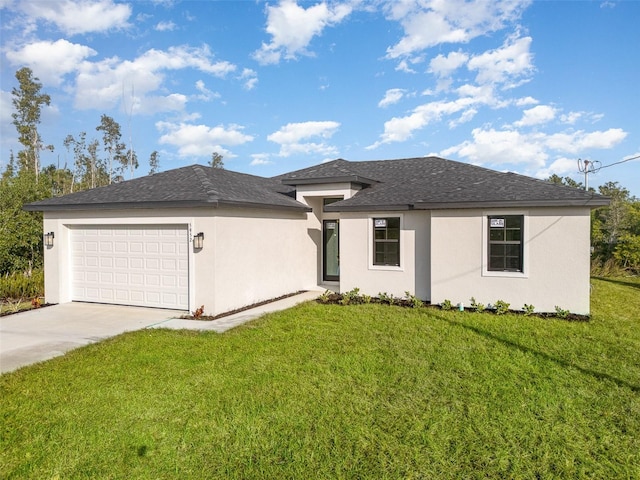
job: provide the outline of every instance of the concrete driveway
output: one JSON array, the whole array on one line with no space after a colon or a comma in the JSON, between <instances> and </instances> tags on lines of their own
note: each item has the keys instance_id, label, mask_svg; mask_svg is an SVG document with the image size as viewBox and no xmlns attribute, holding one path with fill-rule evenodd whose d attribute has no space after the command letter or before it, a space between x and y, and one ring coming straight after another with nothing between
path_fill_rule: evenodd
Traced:
<instances>
[{"instance_id":1,"label":"concrete driveway","mask_svg":"<svg viewBox=\"0 0 640 480\"><path fill-rule=\"evenodd\" d=\"M185 320L176 318L187 312L150 308L71 302L6 316L0 318L0 373L12 371L21 367L56 357L72 349L95 342L129 331L151 328L206 330L221 333L271 312L287 309L299 303L309 301L318 297L321 291L305 291L289 297L271 302L212 321Z\"/></svg>"},{"instance_id":2,"label":"concrete driveway","mask_svg":"<svg viewBox=\"0 0 640 480\"><path fill-rule=\"evenodd\" d=\"M0 317L0 373L8 372L21 367L61 355L72 349L108 338L125 332L146 328L183 314L179 311L136 307L83 303L74 302L50 306L17 314Z\"/></svg>"}]
</instances>

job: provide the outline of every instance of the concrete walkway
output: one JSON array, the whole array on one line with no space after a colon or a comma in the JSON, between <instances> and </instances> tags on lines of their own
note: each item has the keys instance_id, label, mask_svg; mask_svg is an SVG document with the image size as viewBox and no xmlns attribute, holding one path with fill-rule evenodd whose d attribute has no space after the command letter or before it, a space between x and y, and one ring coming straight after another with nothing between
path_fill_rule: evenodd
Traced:
<instances>
[{"instance_id":1,"label":"concrete walkway","mask_svg":"<svg viewBox=\"0 0 640 480\"><path fill-rule=\"evenodd\" d=\"M63 354L70 350L126 332L148 328L207 330L222 332L257 318L266 313L287 309L299 303L317 298L321 292L317 291L309 291L242 312L211 321L183 320L176 318L185 313L180 311L137 307L71 302L6 316L0 317L0 373L10 372L24 366L50 359Z\"/></svg>"},{"instance_id":2,"label":"concrete walkway","mask_svg":"<svg viewBox=\"0 0 640 480\"><path fill-rule=\"evenodd\" d=\"M184 329L194 330L213 331L221 333L264 315L264 314L287 309L303 302L315 299L323 292L320 291L308 291L244 311L237 313L211 321L191 320L172 318L162 321L148 327L149 328Z\"/></svg>"}]
</instances>

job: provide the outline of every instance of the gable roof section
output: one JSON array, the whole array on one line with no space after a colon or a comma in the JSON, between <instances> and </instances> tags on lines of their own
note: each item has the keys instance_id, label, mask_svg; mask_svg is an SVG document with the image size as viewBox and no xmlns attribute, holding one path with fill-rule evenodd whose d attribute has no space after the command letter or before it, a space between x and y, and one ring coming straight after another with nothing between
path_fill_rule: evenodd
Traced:
<instances>
[{"instance_id":1,"label":"gable roof section","mask_svg":"<svg viewBox=\"0 0 640 480\"><path fill-rule=\"evenodd\" d=\"M32 211L46 211L76 209L105 209L177 207L192 207L203 206L216 207L220 205L262 208L289 209L309 211L307 206L295 200L293 188L271 179L198 165L192 165L119 183L31 203L23 208Z\"/></svg>"},{"instance_id":2,"label":"gable roof section","mask_svg":"<svg viewBox=\"0 0 640 480\"><path fill-rule=\"evenodd\" d=\"M351 198L325 206L326 211L351 211L474 208L553 206L584 206L595 207L609 204L609 199L595 193L559 185L517 174L500 172L468 164L435 157L422 157L410 159L350 162L341 159L276 177L288 185L339 182L350 178L368 180L357 182L365 187Z\"/></svg>"},{"instance_id":3,"label":"gable roof section","mask_svg":"<svg viewBox=\"0 0 640 480\"><path fill-rule=\"evenodd\" d=\"M359 169L352 166L357 162L350 162L342 159L338 159L333 161L274 177L286 185L300 185L319 184L348 182L357 184L363 186L369 186L379 181L364 176L360 173L358 173Z\"/></svg>"}]
</instances>

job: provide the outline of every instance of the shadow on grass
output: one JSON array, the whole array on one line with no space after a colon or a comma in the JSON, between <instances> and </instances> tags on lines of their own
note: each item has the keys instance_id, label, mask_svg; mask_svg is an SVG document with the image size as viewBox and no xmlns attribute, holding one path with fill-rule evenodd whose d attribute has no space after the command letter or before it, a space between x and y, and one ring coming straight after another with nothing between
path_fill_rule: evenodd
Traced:
<instances>
[{"instance_id":1,"label":"shadow on grass","mask_svg":"<svg viewBox=\"0 0 640 480\"><path fill-rule=\"evenodd\" d=\"M467 325L436 315L436 317L452 325L455 325L474 332L488 339L496 341L525 353L529 353L544 359L555 363L563 367L569 367L596 378L600 380L610 380L619 386L628 388L635 393L640 393L640 386L628 382L606 373L594 371L552 356L546 353L521 345L510 340L496 335L492 333L473 326Z\"/></svg>"},{"instance_id":2,"label":"shadow on grass","mask_svg":"<svg viewBox=\"0 0 640 480\"><path fill-rule=\"evenodd\" d=\"M640 289L640 282L636 282L626 281L620 278L595 277L592 277L602 281L633 288Z\"/></svg>"}]
</instances>

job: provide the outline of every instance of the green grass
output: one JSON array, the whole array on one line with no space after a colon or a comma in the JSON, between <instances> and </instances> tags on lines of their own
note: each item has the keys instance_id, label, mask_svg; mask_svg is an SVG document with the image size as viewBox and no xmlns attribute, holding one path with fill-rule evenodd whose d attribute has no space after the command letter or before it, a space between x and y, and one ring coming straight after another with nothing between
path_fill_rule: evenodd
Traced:
<instances>
[{"instance_id":1,"label":"green grass","mask_svg":"<svg viewBox=\"0 0 640 480\"><path fill-rule=\"evenodd\" d=\"M305 304L223 334L164 331L134 332L68 353L62 357L0 377L1 419L0 473L6 478L463 478L640 478L640 281L636 279L594 280L592 321L583 323L509 315L502 316L370 305L348 306Z\"/></svg>"}]
</instances>

